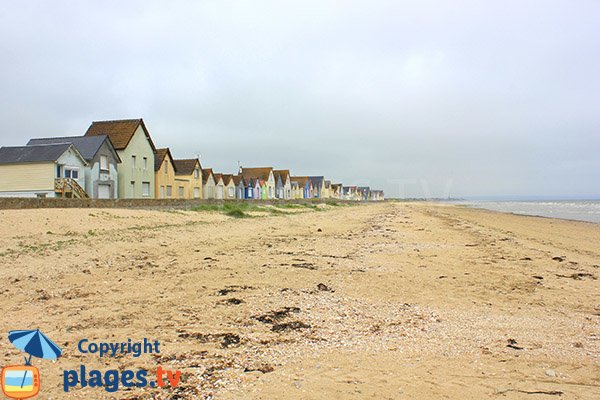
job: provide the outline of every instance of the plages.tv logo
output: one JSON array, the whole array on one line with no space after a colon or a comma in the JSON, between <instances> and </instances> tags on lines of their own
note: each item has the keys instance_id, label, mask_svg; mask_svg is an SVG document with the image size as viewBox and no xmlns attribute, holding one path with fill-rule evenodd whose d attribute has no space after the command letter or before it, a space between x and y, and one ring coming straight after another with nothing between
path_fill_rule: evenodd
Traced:
<instances>
[{"instance_id":1,"label":"plages.tv logo","mask_svg":"<svg viewBox=\"0 0 600 400\"><path fill-rule=\"evenodd\" d=\"M61 349L38 329L34 330L14 330L9 332L8 337L10 341L16 348L30 355L28 359L25 355L25 365L19 366L15 365L2 367L1 382L2 390L5 396L12 399L25 399L33 397L39 393L41 382L39 370L30 364L33 356L44 359L57 359L62 353Z\"/></svg>"}]
</instances>

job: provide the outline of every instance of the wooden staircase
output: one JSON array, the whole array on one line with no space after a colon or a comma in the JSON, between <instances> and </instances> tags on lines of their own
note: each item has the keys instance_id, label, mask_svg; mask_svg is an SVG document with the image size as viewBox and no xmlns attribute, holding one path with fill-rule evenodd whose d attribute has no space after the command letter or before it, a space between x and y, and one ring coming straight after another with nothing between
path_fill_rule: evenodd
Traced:
<instances>
[{"instance_id":1,"label":"wooden staircase","mask_svg":"<svg viewBox=\"0 0 600 400\"><path fill-rule=\"evenodd\" d=\"M85 191L78 183L77 181L71 178L55 178L55 193L60 194L60 197L75 198L89 198L88 194Z\"/></svg>"}]
</instances>

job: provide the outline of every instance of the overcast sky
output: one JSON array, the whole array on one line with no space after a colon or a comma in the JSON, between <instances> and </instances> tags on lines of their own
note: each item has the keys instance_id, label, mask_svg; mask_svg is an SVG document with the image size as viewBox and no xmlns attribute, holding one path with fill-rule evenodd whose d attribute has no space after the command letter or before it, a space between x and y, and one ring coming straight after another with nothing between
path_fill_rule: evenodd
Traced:
<instances>
[{"instance_id":1,"label":"overcast sky","mask_svg":"<svg viewBox=\"0 0 600 400\"><path fill-rule=\"evenodd\" d=\"M237 165L288 168L296 175L322 175L345 184L360 184L385 189L387 196L600 196L600 0L538 1L324 1L119 1L0 1L0 145L22 145L31 137L83 134L93 120L143 117L157 146L170 147L175 158L189 158L200 152L202 164L222 172L235 172Z\"/></svg>"}]
</instances>

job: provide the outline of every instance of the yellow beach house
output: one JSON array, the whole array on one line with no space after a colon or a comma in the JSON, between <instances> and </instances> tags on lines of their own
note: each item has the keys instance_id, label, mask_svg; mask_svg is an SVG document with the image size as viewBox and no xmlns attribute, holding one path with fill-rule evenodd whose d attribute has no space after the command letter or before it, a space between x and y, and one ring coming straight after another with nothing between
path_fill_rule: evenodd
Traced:
<instances>
[{"instance_id":1,"label":"yellow beach house","mask_svg":"<svg viewBox=\"0 0 600 400\"><path fill-rule=\"evenodd\" d=\"M178 192L176 191L175 172L175 168L172 156L169 148L161 148L156 150L154 166L155 174L155 198L161 199L170 198L179 198Z\"/></svg>"},{"instance_id":2,"label":"yellow beach house","mask_svg":"<svg viewBox=\"0 0 600 400\"><path fill-rule=\"evenodd\" d=\"M183 187L183 195L179 198L192 199L202 199L203 197L202 191L203 187L202 176L202 171L200 163L198 159L175 159L173 162L176 170L175 179L179 192L181 187Z\"/></svg>"}]
</instances>

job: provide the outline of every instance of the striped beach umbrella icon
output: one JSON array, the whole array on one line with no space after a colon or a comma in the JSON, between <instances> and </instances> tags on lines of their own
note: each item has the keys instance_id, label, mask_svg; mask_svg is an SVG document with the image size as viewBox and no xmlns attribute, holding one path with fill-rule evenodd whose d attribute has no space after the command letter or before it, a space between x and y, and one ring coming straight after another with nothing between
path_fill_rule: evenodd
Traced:
<instances>
[{"instance_id":1,"label":"striped beach umbrella icon","mask_svg":"<svg viewBox=\"0 0 600 400\"><path fill-rule=\"evenodd\" d=\"M29 354L30 356L28 360L26 360L26 364L30 365L31 356L46 359L56 359L62 354L62 350L52 341L38 329L34 330L14 330L9 332L8 337L10 341L16 348Z\"/></svg>"}]
</instances>

